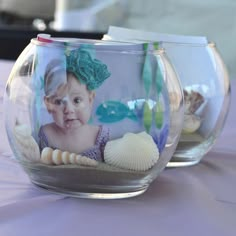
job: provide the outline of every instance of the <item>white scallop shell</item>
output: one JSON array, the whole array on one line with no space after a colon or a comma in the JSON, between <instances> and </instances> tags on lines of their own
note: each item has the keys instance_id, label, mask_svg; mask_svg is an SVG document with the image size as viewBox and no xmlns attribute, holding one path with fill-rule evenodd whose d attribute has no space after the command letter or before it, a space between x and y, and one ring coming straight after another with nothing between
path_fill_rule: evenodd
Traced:
<instances>
[{"instance_id":1,"label":"white scallop shell","mask_svg":"<svg viewBox=\"0 0 236 236\"><path fill-rule=\"evenodd\" d=\"M30 161L39 161L40 159L40 154L39 147L37 143L31 134L31 130L30 130L29 126L28 126L24 124L19 124L15 126L13 131L16 143L17 149L24 159Z\"/></svg>"},{"instance_id":2,"label":"white scallop shell","mask_svg":"<svg viewBox=\"0 0 236 236\"><path fill-rule=\"evenodd\" d=\"M70 153L66 151L64 151L64 152L58 149L53 150L53 149L49 147L45 147L42 151L41 156L41 162L47 165L59 165L74 164L86 166L97 166L98 164L98 162L97 161L85 156L78 155L74 153Z\"/></svg>"},{"instance_id":3,"label":"white scallop shell","mask_svg":"<svg viewBox=\"0 0 236 236\"><path fill-rule=\"evenodd\" d=\"M145 132L142 132L137 134L131 133L126 133L122 138L110 141L106 144L104 152L104 158L105 162L111 165L122 168L131 170L140 171L145 171L149 169L156 163L159 158L159 152L157 147L151 136Z\"/></svg>"}]
</instances>

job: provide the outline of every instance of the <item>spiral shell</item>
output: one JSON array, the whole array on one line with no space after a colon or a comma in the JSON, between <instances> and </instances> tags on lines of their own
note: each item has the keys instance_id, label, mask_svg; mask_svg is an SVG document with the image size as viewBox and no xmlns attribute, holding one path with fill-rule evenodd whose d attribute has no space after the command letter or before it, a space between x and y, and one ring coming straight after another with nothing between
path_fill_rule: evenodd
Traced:
<instances>
[{"instance_id":1,"label":"spiral shell","mask_svg":"<svg viewBox=\"0 0 236 236\"><path fill-rule=\"evenodd\" d=\"M158 149L151 136L144 132L136 134L132 133L126 133L122 138L110 141L106 144L104 152L104 158L105 162L111 165L122 168L137 171L145 171L149 169L156 163L159 158L159 153Z\"/></svg>"},{"instance_id":2,"label":"spiral shell","mask_svg":"<svg viewBox=\"0 0 236 236\"><path fill-rule=\"evenodd\" d=\"M45 147L42 151L41 156L41 162L47 165L61 165L74 164L86 166L93 166L93 167L98 165L98 162L85 156L78 155L74 153L70 153L66 151L62 151L58 149L53 150L53 149L49 147Z\"/></svg>"},{"instance_id":3,"label":"spiral shell","mask_svg":"<svg viewBox=\"0 0 236 236\"><path fill-rule=\"evenodd\" d=\"M40 160L40 154L39 147L37 143L31 134L31 130L30 129L27 125L23 124L17 124L14 128L13 133L15 138L17 149L19 152L24 158L26 160L35 162Z\"/></svg>"}]
</instances>

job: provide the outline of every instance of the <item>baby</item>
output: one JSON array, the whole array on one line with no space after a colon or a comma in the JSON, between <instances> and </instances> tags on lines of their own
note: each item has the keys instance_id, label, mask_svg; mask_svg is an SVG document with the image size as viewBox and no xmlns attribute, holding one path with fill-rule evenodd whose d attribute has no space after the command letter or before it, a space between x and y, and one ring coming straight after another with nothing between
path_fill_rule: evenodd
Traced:
<instances>
[{"instance_id":1,"label":"baby","mask_svg":"<svg viewBox=\"0 0 236 236\"><path fill-rule=\"evenodd\" d=\"M52 60L47 66L44 81L44 87L45 95L44 100L47 110L52 116L53 122L45 125L40 128L39 135L39 143L41 151L45 147L50 147L73 153L84 155L93 159L103 161L103 152L105 145L109 138L109 130L102 126L89 125L89 122L92 110L95 94L94 89L98 88L102 83L106 79L110 76L106 66L96 59L92 58L88 51L82 48L70 52L70 55L66 56L66 64L57 59Z\"/></svg>"}]
</instances>

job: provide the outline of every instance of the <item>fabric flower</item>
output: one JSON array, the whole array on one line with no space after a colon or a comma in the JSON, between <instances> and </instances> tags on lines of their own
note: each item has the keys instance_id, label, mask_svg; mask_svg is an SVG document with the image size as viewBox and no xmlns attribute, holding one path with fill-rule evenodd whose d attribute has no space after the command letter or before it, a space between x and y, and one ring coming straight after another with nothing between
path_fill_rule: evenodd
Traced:
<instances>
[{"instance_id":1,"label":"fabric flower","mask_svg":"<svg viewBox=\"0 0 236 236\"><path fill-rule=\"evenodd\" d=\"M110 76L110 72L108 70L107 66L99 60L97 59L93 59L89 51L89 49L83 47L79 47L81 48L71 51L68 56L67 54L66 57L67 71L73 73L81 83L86 84L88 90L93 90L97 88Z\"/></svg>"}]
</instances>

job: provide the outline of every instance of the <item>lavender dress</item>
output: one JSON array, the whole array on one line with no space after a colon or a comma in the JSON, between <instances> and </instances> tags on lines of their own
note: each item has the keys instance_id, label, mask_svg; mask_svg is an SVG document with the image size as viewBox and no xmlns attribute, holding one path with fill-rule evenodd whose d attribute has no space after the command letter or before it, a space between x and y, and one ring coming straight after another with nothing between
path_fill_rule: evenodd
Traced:
<instances>
[{"instance_id":1,"label":"lavender dress","mask_svg":"<svg viewBox=\"0 0 236 236\"><path fill-rule=\"evenodd\" d=\"M100 161L104 161L103 152L104 154L104 149L106 144L109 139L109 129L102 126L99 126L99 131L96 140L95 145L83 152L79 154L82 155L83 155L95 160ZM47 137L45 133L44 132L43 127L40 127L39 134L38 133L39 139L39 145L41 151L44 148L49 146ZM57 149L56 147L52 147L53 149Z\"/></svg>"}]
</instances>

